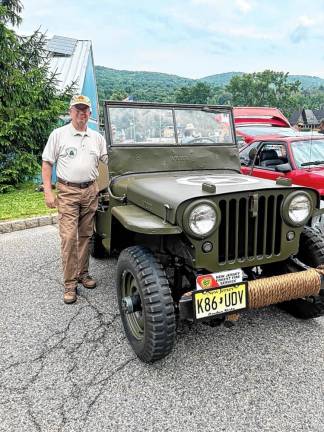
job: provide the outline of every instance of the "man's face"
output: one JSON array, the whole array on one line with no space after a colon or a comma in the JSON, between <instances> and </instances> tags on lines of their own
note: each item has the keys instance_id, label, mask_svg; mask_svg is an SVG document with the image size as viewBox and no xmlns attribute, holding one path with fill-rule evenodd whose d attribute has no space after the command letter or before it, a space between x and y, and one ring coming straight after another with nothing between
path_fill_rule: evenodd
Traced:
<instances>
[{"instance_id":1,"label":"man's face","mask_svg":"<svg viewBox=\"0 0 324 432\"><path fill-rule=\"evenodd\" d=\"M72 120L72 124L76 127L79 128L84 128L86 125L90 117L90 109L87 105L80 104L76 105L75 105L70 108L70 115Z\"/></svg>"}]
</instances>

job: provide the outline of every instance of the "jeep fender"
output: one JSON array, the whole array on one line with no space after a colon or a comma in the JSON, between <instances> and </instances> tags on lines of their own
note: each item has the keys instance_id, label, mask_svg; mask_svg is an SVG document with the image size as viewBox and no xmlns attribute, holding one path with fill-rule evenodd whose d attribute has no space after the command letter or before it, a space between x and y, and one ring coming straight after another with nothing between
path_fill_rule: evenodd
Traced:
<instances>
[{"instance_id":1,"label":"jeep fender","mask_svg":"<svg viewBox=\"0 0 324 432\"><path fill-rule=\"evenodd\" d=\"M170 224L159 217L135 205L125 205L123 206L114 206L112 209L112 214L127 230L138 233L149 234L169 235L172 234L179 234L183 231L179 226Z\"/></svg>"}]
</instances>

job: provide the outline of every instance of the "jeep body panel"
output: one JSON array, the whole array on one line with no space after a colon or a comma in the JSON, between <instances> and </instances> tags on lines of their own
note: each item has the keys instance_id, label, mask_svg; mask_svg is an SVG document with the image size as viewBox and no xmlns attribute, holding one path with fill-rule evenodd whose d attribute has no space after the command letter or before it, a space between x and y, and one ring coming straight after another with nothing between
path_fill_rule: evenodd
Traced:
<instances>
[{"instance_id":1,"label":"jeep body panel","mask_svg":"<svg viewBox=\"0 0 324 432\"><path fill-rule=\"evenodd\" d=\"M211 196L184 202L179 206L177 214L177 225L183 226L192 246L190 250L193 258L193 267L206 269L211 272L216 272L259 265L281 262L298 252L300 236L304 227L293 227L285 222L285 201L291 196L292 190L297 192L300 188L283 188L279 189L269 189L257 190L253 193L245 191L238 193ZM186 230L188 209L201 203L209 203L219 209L220 219L219 226L210 234L202 238L192 235ZM317 195L312 189L307 192L311 196L314 208L318 199ZM212 250L207 253L203 251L203 246L207 241L211 244ZM257 204L257 212L253 216L253 205L254 199ZM288 235L293 231L293 238L288 241Z\"/></svg>"},{"instance_id":2,"label":"jeep body panel","mask_svg":"<svg viewBox=\"0 0 324 432\"><path fill-rule=\"evenodd\" d=\"M112 215L128 230L133 231L137 233L154 234L164 235L175 234L179 234L183 231L180 227L172 225L164 221L160 218L148 212L137 206L133 205L129 205L125 206L117 206L113 207L112 211Z\"/></svg>"},{"instance_id":3,"label":"jeep body panel","mask_svg":"<svg viewBox=\"0 0 324 432\"><path fill-rule=\"evenodd\" d=\"M284 187L270 180L247 176L235 171L221 170L208 170L204 171L188 171L160 173L140 174L130 174L118 177L111 186L114 195L123 196L127 196L127 201L140 207L164 219L173 224L176 224L176 215L178 207L183 203L189 200L205 198L209 197L210 193L203 190L201 186L205 183L215 185L215 192L213 195L224 195L244 192L248 195L252 194L256 191L264 190L283 189Z\"/></svg>"},{"instance_id":4,"label":"jeep body panel","mask_svg":"<svg viewBox=\"0 0 324 432\"><path fill-rule=\"evenodd\" d=\"M236 144L227 144L229 145L207 146L163 146L151 148L149 147L121 147L108 149L109 163L109 174L111 178L129 173L137 173L172 172L196 170L214 170L216 169L234 171L240 172L240 166L238 149Z\"/></svg>"}]
</instances>

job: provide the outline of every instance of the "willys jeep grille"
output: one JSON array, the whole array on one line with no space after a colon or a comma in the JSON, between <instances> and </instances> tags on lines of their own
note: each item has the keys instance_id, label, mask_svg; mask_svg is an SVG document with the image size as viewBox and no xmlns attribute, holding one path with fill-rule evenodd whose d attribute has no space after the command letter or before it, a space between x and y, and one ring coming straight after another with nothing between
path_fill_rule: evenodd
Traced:
<instances>
[{"instance_id":1,"label":"willys jeep grille","mask_svg":"<svg viewBox=\"0 0 324 432\"><path fill-rule=\"evenodd\" d=\"M221 212L221 223L218 232L219 233L218 246L219 263L223 264L236 261L240 263L258 258L261 259L280 254L282 221L280 209L283 199L283 195L273 195L263 196L259 194L253 194L250 196L242 196L238 198L232 198L228 197L220 200L219 205Z\"/></svg>"}]
</instances>

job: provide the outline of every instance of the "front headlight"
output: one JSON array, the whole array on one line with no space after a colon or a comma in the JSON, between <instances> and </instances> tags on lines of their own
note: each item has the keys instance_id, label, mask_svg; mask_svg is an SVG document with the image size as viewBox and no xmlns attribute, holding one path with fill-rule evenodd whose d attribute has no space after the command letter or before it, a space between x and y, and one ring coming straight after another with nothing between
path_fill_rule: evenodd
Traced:
<instances>
[{"instance_id":1,"label":"front headlight","mask_svg":"<svg viewBox=\"0 0 324 432\"><path fill-rule=\"evenodd\" d=\"M311 215L313 208L312 202L310 196L305 193L297 193L292 197L288 197L287 216L287 223L294 226L300 226L304 224L308 220Z\"/></svg>"},{"instance_id":2,"label":"front headlight","mask_svg":"<svg viewBox=\"0 0 324 432\"><path fill-rule=\"evenodd\" d=\"M189 215L188 221L188 225L192 233L200 237L204 237L208 234L216 227L217 217L215 209L211 206L207 204L200 204L193 208Z\"/></svg>"}]
</instances>

